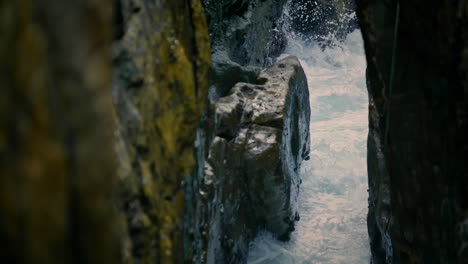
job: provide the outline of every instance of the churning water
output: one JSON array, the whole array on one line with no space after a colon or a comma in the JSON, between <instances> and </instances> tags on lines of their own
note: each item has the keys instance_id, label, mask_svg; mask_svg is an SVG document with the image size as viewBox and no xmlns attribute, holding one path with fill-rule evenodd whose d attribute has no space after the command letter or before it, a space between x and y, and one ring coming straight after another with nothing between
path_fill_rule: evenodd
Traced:
<instances>
[{"instance_id":1,"label":"churning water","mask_svg":"<svg viewBox=\"0 0 468 264\"><path fill-rule=\"evenodd\" d=\"M368 193L367 188L366 147L367 132L368 98L365 80L365 72L366 64L361 33L358 29L348 35L344 42L335 41L333 46L324 49L315 43L303 41L293 36L289 37L289 42L285 56L290 54L299 57L308 79L311 110L311 159L303 163L301 174L302 180L299 207L300 218L289 242L279 242L267 233L260 234L251 245L248 261L249 264L297 263L326 264L362 264L369 263L370 254L369 250L366 223Z\"/></svg>"}]
</instances>

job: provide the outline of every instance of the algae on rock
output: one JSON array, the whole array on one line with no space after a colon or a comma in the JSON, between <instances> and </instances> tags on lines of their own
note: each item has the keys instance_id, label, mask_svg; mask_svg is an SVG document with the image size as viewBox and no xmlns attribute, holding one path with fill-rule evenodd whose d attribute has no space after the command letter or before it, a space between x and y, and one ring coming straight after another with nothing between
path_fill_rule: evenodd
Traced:
<instances>
[{"instance_id":1,"label":"algae on rock","mask_svg":"<svg viewBox=\"0 0 468 264\"><path fill-rule=\"evenodd\" d=\"M145 0L122 0L117 3L116 18L120 18L118 24L122 27L116 30L114 57L116 70L114 78L114 98L119 120L119 135L120 141L118 149L121 165L122 206L127 218L129 238L126 244L125 254L128 263L134 260L139 263L179 263L181 259L184 206L183 186L186 175L190 173L195 166L194 153L194 142L200 116L206 101L208 85L208 73L211 62L210 48L207 27L201 3L197 0L186 1L178 0L153 1Z\"/></svg>"}]
</instances>

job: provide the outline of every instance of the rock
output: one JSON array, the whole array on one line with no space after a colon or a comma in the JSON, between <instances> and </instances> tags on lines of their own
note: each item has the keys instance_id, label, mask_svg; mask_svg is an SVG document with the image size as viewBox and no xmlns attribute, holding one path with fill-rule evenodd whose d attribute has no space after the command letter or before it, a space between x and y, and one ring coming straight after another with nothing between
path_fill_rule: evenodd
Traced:
<instances>
[{"instance_id":1,"label":"rock","mask_svg":"<svg viewBox=\"0 0 468 264\"><path fill-rule=\"evenodd\" d=\"M430 0L422 2L413 0L403 1L383 1L357 0L359 18L365 43L368 67L367 80L370 100L368 154L370 196L368 222L372 254L372 263L466 263L466 225L468 209L467 125L468 93L468 6L466 1ZM389 87L394 31L398 34L393 88ZM400 6L399 27L395 29L397 2Z\"/></svg>"},{"instance_id":2,"label":"rock","mask_svg":"<svg viewBox=\"0 0 468 264\"><path fill-rule=\"evenodd\" d=\"M240 263L245 262L249 242L260 228L274 229L279 237L286 238L292 227L295 210L294 203L297 192L296 177L289 173L300 166L300 162L292 161L299 155L300 160L308 155L302 155L302 151L308 151L308 146L297 153L292 153L292 148L299 148L296 144L302 144L302 132L294 131L300 125L294 124L290 129L284 129L283 122L304 118L300 113L287 112L288 116L280 109L292 109L284 104L292 101L282 102L267 92L261 90L267 81L277 75L286 78L268 86L285 85L288 79L306 83L305 77L297 61L286 60L288 66L283 69L276 66L260 74L263 67L271 65L286 47L286 39L282 30L282 16L285 0L275 1L249 0L224 0L220 1L204 0L203 2L208 20L211 40L214 73L209 92L209 101L201 120L196 142L197 169L186 180L186 204L185 229L194 232L186 232L184 236L185 261L197 263ZM285 131L289 131L288 135L296 140L290 150L285 148L290 145L282 144ZM296 77L283 75L291 71L292 64ZM259 174L256 178L248 179L246 171L251 174ZM279 153L289 160L280 161L277 157ZM279 168L285 169L282 183ZM262 202L264 206L258 205L254 208L252 202ZM272 183L272 177L278 177L276 185ZM286 192L293 196L284 201ZM309 112L308 102L304 114ZM245 116L247 109L252 115ZM271 155L277 158L270 160ZM243 97L236 96L239 92ZM272 211L271 217L266 216ZM296 91L290 88L286 91ZM307 96L302 100L308 100Z\"/></svg>"},{"instance_id":3,"label":"rock","mask_svg":"<svg viewBox=\"0 0 468 264\"><path fill-rule=\"evenodd\" d=\"M176 0L151 1L147 0L122 0L116 2L115 18L117 26L114 36L114 99L119 125L118 131L119 139L117 150L120 161L120 204L126 217L128 233L125 242L124 254L126 263L178 263L182 261L183 238L184 196L183 190L186 177L195 167L194 151L196 130L206 101L208 88L208 74L211 63L208 30L201 3L197 0L188 1Z\"/></svg>"},{"instance_id":4,"label":"rock","mask_svg":"<svg viewBox=\"0 0 468 264\"><path fill-rule=\"evenodd\" d=\"M223 51L231 61L243 66L247 65L254 66L264 66L276 33L280 31L278 21L283 13L283 7L286 2L285 0L270 1L256 0L203 0L203 2L209 23L209 30L211 39L213 54ZM215 55L213 59L215 65L218 61Z\"/></svg>"},{"instance_id":5,"label":"rock","mask_svg":"<svg viewBox=\"0 0 468 264\"><path fill-rule=\"evenodd\" d=\"M282 22L283 7L287 0L266 1L262 0L202 0L209 23L209 28L213 58L214 82L210 90L213 101L227 94L232 87L238 82L244 82L253 83L262 68L271 65L282 52L286 46L286 39L282 30Z\"/></svg>"},{"instance_id":6,"label":"rock","mask_svg":"<svg viewBox=\"0 0 468 264\"><path fill-rule=\"evenodd\" d=\"M300 181L298 173L302 161L309 151L309 127L310 117L309 98L306 77L298 60L294 57L288 57L260 73L257 82L261 84L238 83L231 89L230 94L217 100L214 106L215 126L215 137L207 150L208 154L204 167L191 177L200 179L198 185L193 185L192 201L201 201L188 216L192 221L189 225L196 226L195 230L202 230L192 239L188 239L193 252L185 259L192 259L192 255L201 256L200 252L206 252L206 263L244 263L248 250L248 245L260 229L266 229L281 239L287 239L296 219L298 194ZM199 258L196 263L202 262Z\"/></svg>"},{"instance_id":7,"label":"rock","mask_svg":"<svg viewBox=\"0 0 468 264\"><path fill-rule=\"evenodd\" d=\"M0 253L0 260L9 263L118 263L245 262L249 243L259 230L267 229L281 239L287 239L298 218L296 203L300 181L298 174L302 160L309 155L309 110L307 83L299 62L293 58L287 58L269 68L286 46L281 17L286 0L271 1L255 0L204 0L212 40L214 77L209 91L210 51L207 26L200 0L182 1L114 0L114 32L111 26L111 1L40 1L1 2L0 81L2 89L0 99L0 154L0 241L5 247ZM112 110L110 89L111 71L111 54L114 63L113 92L115 115ZM113 210L116 202L125 220ZM120 165L114 163L114 143ZM119 193L115 195L114 184L118 180Z\"/></svg>"},{"instance_id":8,"label":"rock","mask_svg":"<svg viewBox=\"0 0 468 264\"><path fill-rule=\"evenodd\" d=\"M112 1L67 0L59 1L42 0L38 1L0 1L0 224L0 263L45 263L52 264L75 263L120 263L121 218L114 209L115 201L110 199L115 190L117 164L114 153L114 137L115 125L113 116L111 86L111 48L109 44L112 40Z\"/></svg>"}]
</instances>

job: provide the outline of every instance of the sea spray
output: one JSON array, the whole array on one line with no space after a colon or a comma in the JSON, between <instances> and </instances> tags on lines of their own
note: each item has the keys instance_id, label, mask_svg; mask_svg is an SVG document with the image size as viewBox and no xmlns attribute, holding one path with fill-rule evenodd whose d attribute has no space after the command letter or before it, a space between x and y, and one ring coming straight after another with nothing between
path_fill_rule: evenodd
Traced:
<instances>
[{"instance_id":1,"label":"sea spray","mask_svg":"<svg viewBox=\"0 0 468 264\"><path fill-rule=\"evenodd\" d=\"M311 109L311 137L312 141L310 160L303 163L301 174L303 183L300 192L300 220L297 224L289 242L280 242L267 233L261 233L251 245L248 261L249 264L286 264L290 263L357 264L368 263L370 256L366 226L367 204L367 187L366 144L368 129L367 113L368 101L365 78L366 63L361 32L357 30L348 34L344 41L332 40L333 45L324 46L323 44L297 37L292 34L288 37L288 47L282 56L293 55L299 57L308 79Z\"/></svg>"}]
</instances>

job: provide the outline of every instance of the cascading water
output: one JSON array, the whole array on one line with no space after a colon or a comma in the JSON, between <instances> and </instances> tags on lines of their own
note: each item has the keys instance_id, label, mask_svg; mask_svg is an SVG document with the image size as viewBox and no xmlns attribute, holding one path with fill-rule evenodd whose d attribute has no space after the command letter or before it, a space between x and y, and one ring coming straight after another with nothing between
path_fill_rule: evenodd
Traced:
<instances>
[{"instance_id":1,"label":"cascading water","mask_svg":"<svg viewBox=\"0 0 468 264\"><path fill-rule=\"evenodd\" d=\"M299 203L300 220L291 236L291 240L287 242L280 242L267 233L261 233L250 246L248 264L277 263L285 264L290 263L358 264L369 263L370 254L369 250L366 224L368 189L367 182L366 153L368 100L365 78L366 63L360 30L354 30L339 42L332 33L322 43L318 43L317 38L306 39L298 34L288 35L288 46L284 55L294 55L299 58L307 76L310 91L311 117L311 160L303 162L301 191Z\"/></svg>"}]
</instances>

